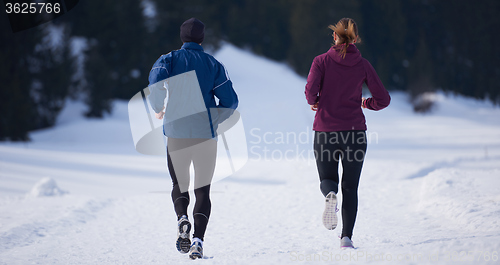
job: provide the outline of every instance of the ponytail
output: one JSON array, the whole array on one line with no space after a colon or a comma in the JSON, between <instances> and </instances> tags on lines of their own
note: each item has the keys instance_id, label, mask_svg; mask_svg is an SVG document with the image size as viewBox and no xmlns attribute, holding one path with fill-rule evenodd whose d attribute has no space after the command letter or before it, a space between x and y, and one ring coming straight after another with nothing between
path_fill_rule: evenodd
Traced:
<instances>
[{"instance_id":1,"label":"ponytail","mask_svg":"<svg viewBox=\"0 0 500 265\"><path fill-rule=\"evenodd\" d=\"M339 39L338 45L333 45L334 49L336 49L343 58L345 58L349 44L353 42L357 38L357 42L361 41L358 35L358 29L356 24L354 20L350 18L342 18L338 23L334 25L330 25L329 28L332 29Z\"/></svg>"}]
</instances>

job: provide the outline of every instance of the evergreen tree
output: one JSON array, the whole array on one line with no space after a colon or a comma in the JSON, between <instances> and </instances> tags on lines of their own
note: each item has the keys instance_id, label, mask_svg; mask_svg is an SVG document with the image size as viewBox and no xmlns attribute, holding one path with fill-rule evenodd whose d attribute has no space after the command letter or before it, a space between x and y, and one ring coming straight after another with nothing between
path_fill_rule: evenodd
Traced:
<instances>
[{"instance_id":1,"label":"evergreen tree","mask_svg":"<svg viewBox=\"0 0 500 265\"><path fill-rule=\"evenodd\" d=\"M392 0L382 0L380 1L361 1L360 9L363 16L363 23L360 28L360 32L363 42L360 46L363 56L371 62L387 89L405 89L407 85L407 69L404 64L411 58L405 51L405 42L407 34L411 34L407 20L407 16L404 14L402 5L404 1Z\"/></svg>"},{"instance_id":2,"label":"evergreen tree","mask_svg":"<svg viewBox=\"0 0 500 265\"><path fill-rule=\"evenodd\" d=\"M32 83L30 93L31 98L33 101L38 118L31 120L35 123L35 128L43 128L53 126L59 113L64 106L67 95L68 97L70 80L72 72L68 46L68 33L66 28L66 24L49 22L48 23L37 27L45 34L41 41L36 45L34 55L30 57L31 71L31 79Z\"/></svg>"},{"instance_id":3,"label":"evergreen tree","mask_svg":"<svg viewBox=\"0 0 500 265\"><path fill-rule=\"evenodd\" d=\"M53 125L58 114L64 103L69 83L69 71L67 53L64 37L62 39L58 49L54 49L53 43L48 43L50 36L47 36L50 24L47 24L15 33L11 31L6 15L2 12L0 16L1 33L0 50L0 61L5 62L0 65L0 82L2 86L0 90L0 107L2 115L0 119L0 140L24 141L29 140L28 131Z\"/></svg>"},{"instance_id":4,"label":"evergreen tree","mask_svg":"<svg viewBox=\"0 0 500 265\"><path fill-rule=\"evenodd\" d=\"M1 86L0 93L0 113L2 114L0 118L0 140L10 139L15 141L28 139L27 132L33 128L29 118L36 114L33 107L29 94L31 83L27 69L29 65L27 55L32 54L36 43L41 39L34 29L23 31L16 34L12 33L8 19L5 12L0 12L1 39L0 44L0 61L3 62L0 66L0 82Z\"/></svg>"},{"instance_id":5,"label":"evergreen tree","mask_svg":"<svg viewBox=\"0 0 500 265\"><path fill-rule=\"evenodd\" d=\"M500 1L484 1L480 2L460 1L449 2L433 1L437 11L442 19L438 27L442 29L439 33L441 39L440 43L442 47L437 55L436 63L440 66L439 74L434 77L445 90L450 90L462 94L478 98L488 98L495 102L500 103L500 67L498 63L500 59L500 52L495 44L500 42L500 36L494 33L494 29L499 28L498 10L500 10Z\"/></svg>"},{"instance_id":6,"label":"evergreen tree","mask_svg":"<svg viewBox=\"0 0 500 265\"><path fill-rule=\"evenodd\" d=\"M86 59L84 68L86 83L86 87L82 89L87 92L87 102L89 109L86 115L92 117L102 117L104 113L111 111L110 101L113 97L127 99L145 86L143 80L148 73L144 49L144 42L149 41L142 11L139 0L128 0L120 1L104 0L102 1L83 1L75 8L69 20L72 26L72 35L87 38L89 45L85 54Z\"/></svg>"},{"instance_id":7,"label":"evergreen tree","mask_svg":"<svg viewBox=\"0 0 500 265\"><path fill-rule=\"evenodd\" d=\"M332 31L327 26L337 23L342 17L349 17L354 19L357 24L361 25L363 21L358 9L359 1L342 1L316 0L306 1L296 0L290 2L292 5L292 10L290 15L289 30L291 37L290 48L288 52L287 61L298 73L304 76L308 74L313 59L316 56L327 51L333 43Z\"/></svg>"}]
</instances>

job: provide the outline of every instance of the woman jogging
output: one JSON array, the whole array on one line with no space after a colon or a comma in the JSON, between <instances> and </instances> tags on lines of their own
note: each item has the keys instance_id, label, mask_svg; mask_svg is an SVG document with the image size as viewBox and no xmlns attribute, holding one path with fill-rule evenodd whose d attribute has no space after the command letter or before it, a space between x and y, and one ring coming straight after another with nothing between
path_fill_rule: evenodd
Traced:
<instances>
[{"instance_id":1,"label":"woman jogging","mask_svg":"<svg viewBox=\"0 0 500 265\"><path fill-rule=\"evenodd\" d=\"M341 181L342 197L341 213L343 224L340 247L354 247L351 240L358 206L357 190L367 145L366 136L366 124L362 108L373 110L380 110L388 106L390 102L390 97L370 63L362 57L355 44L360 42L357 25L353 19L343 17L337 24L328 26L333 30L334 44L327 52L316 57L313 61L307 80L305 91L306 98L312 110L316 112L313 128L315 132L314 141L314 150L320 181L320 190L326 198L326 203L323 215L323 223L327 229L332 230L337 227L337 198L339 179L338 166L342 163L343 172ZM362 98L362 86L365 82L372 94L371 98Z\"/></svg>"}]
</instances>

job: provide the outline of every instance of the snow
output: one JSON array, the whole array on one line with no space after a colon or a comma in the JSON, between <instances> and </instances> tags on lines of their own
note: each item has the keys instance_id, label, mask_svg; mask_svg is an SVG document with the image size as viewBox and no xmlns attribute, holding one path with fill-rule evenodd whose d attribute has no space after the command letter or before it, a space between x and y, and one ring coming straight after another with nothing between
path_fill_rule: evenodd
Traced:
<instances>
[{"instance_id":1,"label":"snow","mask_svg":"<svg viewBox=\"0 0 500 265\"><path fill-rule=\"evenodd\" d=\"M360 182L358 215L353 238L356 250L339 250L340 224L335 231L326 231L321 222L324 199L320 191L315 163L311 156L312 142L311 127L314 115L303 97L305 79L297 76L284 64L272 62L227 44L215 55L227 68L241 102L239 109L245 129L250 159L242 170L212 185L212 213L204 244L205 264L320 264L324 263L363 264L496 264L500 245L500 109L489 103L441 93L435 94L436 106L431 114L414 114L405 93L392 91L392 103L387 109L377 112L365 111L370 142ZM113 101L113 113L103 119L85 119L82 115L86 107L82 102L68 100L54 128L31 132L31 143L0 143L0 264L187 264L193 262L175 250L176 220L170 197L171 184L163 157L141 155L135 151L128 121L127 101Z\"/></svg>"},{"instance_id":2,"label":"snow","mask_svg":"<svg viewBox=\"0 0 500 265\"><path fill-rule=\"evenodd\" d=\"M75 84L76 88L71 88L78 91L79 86L83 86L86 82L85 75L85 63L86 57L85 52L89 46L89 42L87 38L79 36L74 36L69 39L69 51L71 56L74 60L73 63L74 73L71 78L72 81L82 84Z\"/></svg>"},{"instance_id":3,"label":"snow","mask_svg":"<svg viewBox=\"0 0 500 265\"><path fill-rule=\"evenodd\" d=\"M143 9L143 15L148 18L152 19L156 18L157 14L155 3L150 0L142 0L141 2L141 6Z\"/></svg>"},{"instance_id":4,"label":"snow","mask_svg":"<svg viewBox=\"0 0 500 265\"><path fill-rule=\"evenodd\" d=\"M57 25L53 23L49 23L44 25L42 29L44 35L40 44L38 44L35 48L36 51L40 51L48 49L52 51L54 55L59 57L63 55L61 53L64 48L65 30L65 25L63 24Z\"/></svg>"},{"instance_id":5,"label":"snow","mask_svg":"<svg viewBox=\"0 0 500 265\"><path fill-rule=\"evenodd\" d=\"M140 4L142 9L142 15L144 16L145 20L145 25L148 31L150 32L154 32L155 28L157 27L159 22L158 21L157 16L158 16L155 2L151 0L141 0Z\"/></svg>"},{"instance_id":6,"label":"snow","mask_svg":"<svg viewBox=\"0 0 500 265\"><path fill-rule=\"evenodd\" d=\"M67 193L66 191L62 190L58 187L56 182L54 179L50 178L47 177L42 179L37 183L35 185L32 189L28 195L31 196L35 197L54 196L61 196Z\"/></svg>"}]
</instances>

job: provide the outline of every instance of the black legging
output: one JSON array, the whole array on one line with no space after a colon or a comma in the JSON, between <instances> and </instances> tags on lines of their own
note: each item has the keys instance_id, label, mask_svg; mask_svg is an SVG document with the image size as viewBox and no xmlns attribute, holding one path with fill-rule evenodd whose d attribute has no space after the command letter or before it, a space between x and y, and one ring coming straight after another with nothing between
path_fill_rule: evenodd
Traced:
<instances>
[{"instance_id":1,"label":"black legging","mask_svg":"<svg viewBox=\"0 0 500 265\"><path fill-rule=\"evenodd\" d=\"M171 194L174 208L178 218L184 215L188 216L187 211L190 200L188 189L189 185L189 167L192 161L195 171L195 187L194 191L196 199L193 211L194 225L194 230L193 237L197 237L203 240L211 212L210 189L210 183L215 168L216 150L216 142L213 140L202 139L198 143L203 142L203 148L197 147L189 149L193 139L189 140L169 138L167 146L167 161L168 167L173 184L173 188ZM170 148L173 147L172 150L181 149L186 152L182 153L176 158L181 160L174 164L172 160Z\"/></svg>"},{"instance_id":2,"label":"black legging","mask_svg":"<svg viewBox=\"0 0 500 265\"><path fill-rule=\"evenodd\" d=\"M342 190L342 218L343 224L342 233L342 237L347 236L351 238L356 218L358 201L357 193L359 181L367 146L365 131L316 132L314 139L314 149L317 166L320 179L320 188L325 197L331 190L338 194L339 172L338 174L339 161L342 162L343 171L341 184Z\"/></svg>"}]
</instances>

